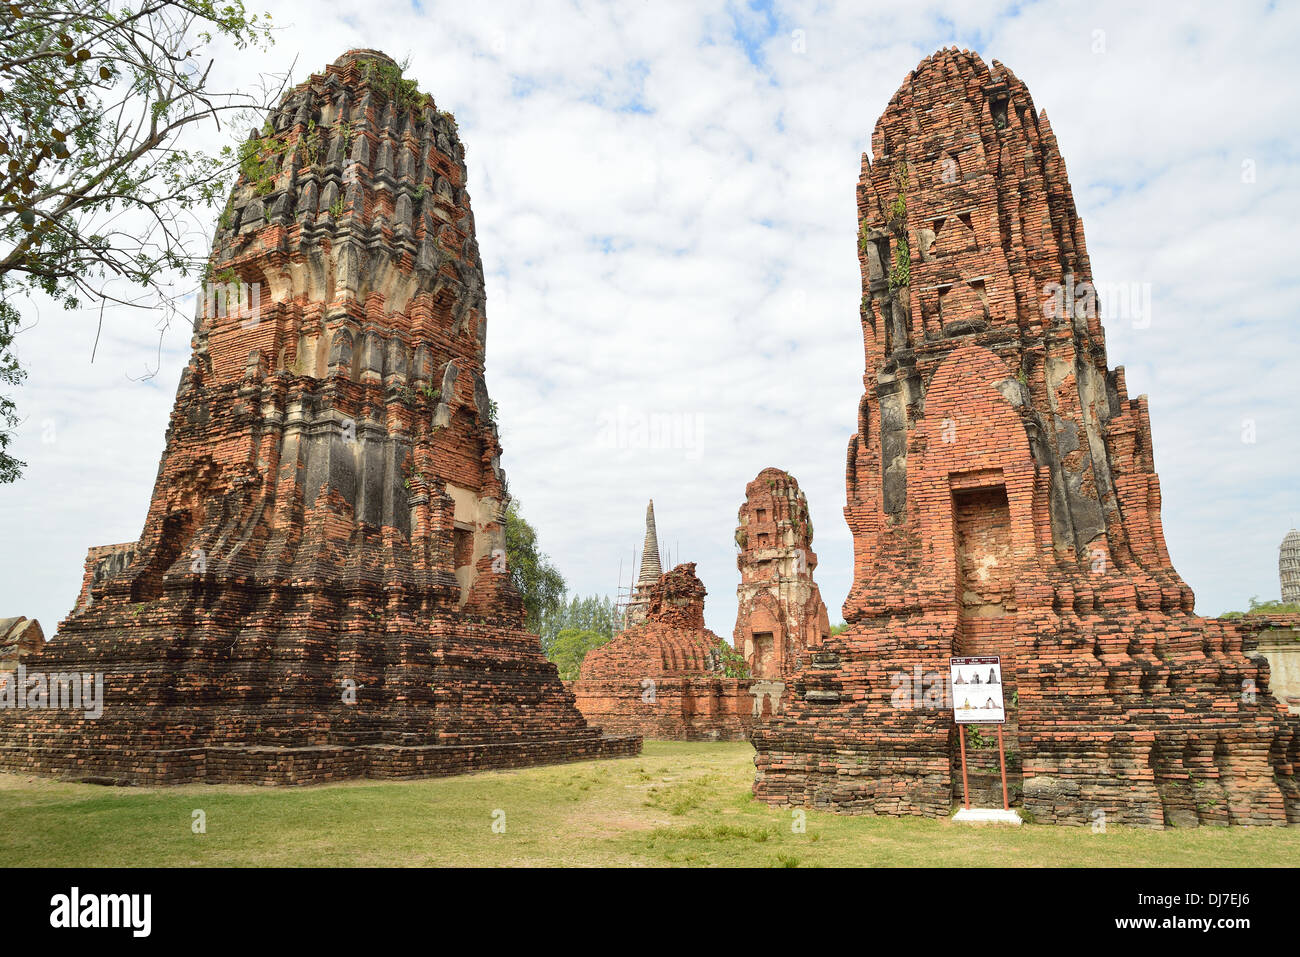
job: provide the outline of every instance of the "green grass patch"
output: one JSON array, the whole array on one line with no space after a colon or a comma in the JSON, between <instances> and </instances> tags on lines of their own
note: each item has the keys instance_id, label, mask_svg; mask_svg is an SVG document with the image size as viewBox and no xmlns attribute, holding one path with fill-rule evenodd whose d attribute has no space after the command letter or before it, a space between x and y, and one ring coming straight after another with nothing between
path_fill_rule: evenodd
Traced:
<instances>
[{"instance_id":1,"label":"green grass patch","mask_svg":"<svg viewBox=\"0 0 1300 957\"><path fill-rule=\"evenodd\" d=\"M649 742L640 757L405 782L363 781L294 789L199 785L160 789L107 788L0 773L0 859L9 866L440 866L757 866L770 867L971 865L989 863L1011 866L1291 866L1300 856L1300 828L1212 828L1152 831L1110 825L1104 835L1079 826L972 827L941 820L848 816L807 810L801 817L788 808L771 808L752 800L753 750L747 743ZM196 809L206 816L206 834L191 830Z\"/></svg>"}]
</instances>

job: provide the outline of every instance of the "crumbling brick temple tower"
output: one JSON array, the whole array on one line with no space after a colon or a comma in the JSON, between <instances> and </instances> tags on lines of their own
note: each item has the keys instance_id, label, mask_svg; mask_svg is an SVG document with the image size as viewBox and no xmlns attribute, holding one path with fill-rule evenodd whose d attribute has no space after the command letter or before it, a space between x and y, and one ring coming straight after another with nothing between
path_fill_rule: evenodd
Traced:
<instances>
[{"instance_id":1,"label":"crumbling brick temple tower","mask_svg":"<svg viewBox=\"0 0 1300 957\"><path fill-rule=\"evenodd\" d=\"M877 124L858 186L865 388L847 455L847 517L855 545L854 583L844 608L848 629L828 639L796 677L789 708L756 730L756 796L769 803L888 814L946 815L962 791L956 732L943 691L950 655L1002 655L1008 708L1007 747L1012 798L1040 821L1079 823L1099 820L1143 826L1300 823L1295 770L1300 727L1268 689L1268 665L1244 654L1240 627L1193 615L1193 594L1171 565L1163 537L1146 398L1129 399L1122 369L1109 370L1084 235L1055 138L1021 82L1002 65L953 48L926 58L908 77Z\"/></svg>"},{"instance_id":2,"label":"crumbling brick temple tower","mask_svg":"<svg viewBox=\"0 0 1300 957\"><path fill-rule=\"evenodd\" d=\"M649 590L646 617L585 656L578 681L571 683L579 707L587 718L609 730L661 739L696 740L733 740L746 738L752 723L753 706L747 677L728 676L728 649L723 640L704 626L705 587L695 573L695 563L684 563L661 575Z\"/></svg>"},{"instance_id":3,"label":"crumbling brick temple tower","mask_svg":"<svg viewBox=\"0 0 1300 957\"><path fill-rule=\"evenodd\" d=\"M104 712L98 721L66 709L0 712L0 768L124 783L235 782L294 785L352 776L401 777L635 754L641 741L589 727L530 632L505 564L503 521L508 495L493 407L484 380L486 321L482 270L465 182L464 152L454 123L382 53L354 50L292 90L244 150L241 173L216 232L210 273L227 300L200 308L190 362L181 377L148 515L138 543L90 550L83 596L51 642L23 662L30 671L104 673Z\"/></svg>"},{"instance_id":4,"label":"crumbling brick temple tower","mask_svg":"<svg viewBox=\"0 0 1300 957\"><path fill-rule=\"evenodd\" d=\"M746 487L746 500L739 510L736 534L737 566L742 578L737 589L738 608L733 643L747 661L754 680L771 683L773 696L779 701L785 689L784 682L808 661L808 655L828 637L830 628L826 609L813 576L818 560L811 546L813 530L806 499L795 478L781 469L765 468Z\"/></svg>"}]
</instances>

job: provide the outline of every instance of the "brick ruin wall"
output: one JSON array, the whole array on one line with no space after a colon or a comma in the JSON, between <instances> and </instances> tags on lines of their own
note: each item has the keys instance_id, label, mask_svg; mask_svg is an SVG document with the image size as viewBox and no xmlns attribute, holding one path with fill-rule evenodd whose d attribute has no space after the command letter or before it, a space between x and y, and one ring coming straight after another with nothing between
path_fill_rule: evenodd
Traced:
<instances>
[{"instance_id":1,"label":"brick ruin wall","mask_svg":"<svg viewBox=\"0 0 1300 957\"><path fill-rule=\"evenodd\" d=\"M1295 770L1300 728L1269 689L1268 668L1246 653L1241 625L1196 617L1192 593L1172 567L1164 541L1146 398L1129 399L1122 368L1110 371L1084 237L1055 137L1021 82L1000 64L954 48L925 59L908 77L877 124L858 188L865 390L848 450L846 515L854 540L854 583L845 605L846 632L828 639L795 678L789 710L755 730L757 796L768 803L887 814L946 815L961 792L957 739L943 693L950 655L1002 655L1006 678L1008 767L1013 801L1041 821L1083 824L1098 819L1142 826L1300 822Z\"/></svg>"},{"instance_id":2,"label":"brick ruin wall","mask_svg":"<svg viewBox=\"0 0 1300 957\"><path fill-rule=\"evenodd\" d=\"M747 679L725 676L721 669L721 638L704 627L703 608L705 589L695 573L695 563L685 563L663 574L650 590L645 621L620 633L610 642L586 654L578 680L570 684L578 706L587 719L614 733L636 734L648 738L679 740L738 740L747 738L753 725L755 699Z\"/></svg>"},{"instance_id":3,"label":"brick ruin wall","mask_svg":"<svg viewBox=\"0 0 1300 957\"><path fill-rule=\"evenodd\" d=\"M218 224L208 286L195 321L192 357L182 374L147 519L138 542L90 550L82 596L52 642L25 662L29 670L103 672L105 709L97 721L68 710L8 710L0 714L0 768L140 784L206 781L305 783L342 777L429 774L638 753L641 740L588 726L524 622L522 603L501 563L507 490L494 414L484 379L485 297L461 144L452 117L391 80L397 65L374 51L354 51L290 91L248 148L250 156Z\"/></svg>"}]
</instances>

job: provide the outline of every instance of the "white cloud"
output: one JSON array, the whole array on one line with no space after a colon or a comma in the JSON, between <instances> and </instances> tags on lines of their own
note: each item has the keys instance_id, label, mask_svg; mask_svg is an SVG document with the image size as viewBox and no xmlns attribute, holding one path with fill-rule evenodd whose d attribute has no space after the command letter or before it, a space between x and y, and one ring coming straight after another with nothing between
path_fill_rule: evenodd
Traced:
<instances>
[{"instance_id":1,"label":"white cloud","mask_svg":"<svg viewBox=\"0 0 1300 957\"><path fill-rule=\"evenodd\" d=\"M1294 59L1297 10L1203 4L1156 12L1119 4L777 4L772 12L746 4L420 4L311 5L299 1L269 3L283 31L269 56L235 52L218 64L219 82L234 84L297 60L295 81L356 46L411 56L410 73L459 119L488 286L488 384L501 409L505 469L543 543L577 592L613 592L621 559L626 583L647 497L654 497L664 546L700 565L712 630L730 636L735 610L734 524L746 483L769 464L789 469L807 492L817 533L818 577L833 621L851 582L852 544L842 516L845 447L855 421L863 374L854 189L873 125L910 68L941 45L969 47L1012 68L1049 114L1069 169L1098 281L1151 283L1154 311L1150 328L1107 322L1111 363L1127 365L1130 394L1149 393L1167 536L1175 563L1211 614L1277 593L1276 544L1299 515L1297 446L1288 427L1300 394L1292 367L1299 337L1291 320L1300 178L1300 143L1288 121L1300 112ZM134 539L143 521L177 377L190 348L184 327L166 334L158 379L132 383L159 348L150 316L110 314L94 365L88 363L96 316L46 313L17 345L29 371L17 454L31 463L23 482L0 491L0 613L38 615L49 629L73 604L86 546ZM621 410L689 422L687 448L603 448L601 423ZM1257 421L1257 443L1240 441L1244 418ZM1258 181L1241 183L1242 160L1254 160ZM1105 52L1093 53L1094 30L1104 30ZM41 442L46 422L55 422L55 442ZM806 52L795 52L792 31L802 30Z\"/></svg>"}]
</instances>

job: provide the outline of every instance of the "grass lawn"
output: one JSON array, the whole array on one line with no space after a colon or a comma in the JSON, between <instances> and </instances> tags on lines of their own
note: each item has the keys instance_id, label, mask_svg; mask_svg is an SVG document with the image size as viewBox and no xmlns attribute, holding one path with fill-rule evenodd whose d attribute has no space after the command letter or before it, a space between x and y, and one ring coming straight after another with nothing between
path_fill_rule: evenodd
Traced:
<instances>
[{"instance_id":1,"label":"grass lawn","mask_svg":"<svg viewBox=\"0 0 1300 957\"><path fill-rule=\"evenodd\" d=\"M296 789L196 785L163 789L106 788L0 773L0 864L33 866L358 865L557 865L862 866L1003 864L1013 866L1125 865L1294 866L1300 859L1300 828L1207 828L1158 832L1112 826L1102 835L1086 827L978 827L934 820L852 817L808 811L805 833L793 833L791 809L771 809L752 800L753 750L747 743L647 742L642 757L406 782L365 781ZM193 811L206 814L206 833L192 833ZM492 829L503 818L504 833Z\"/></svg>"}]
</instances>

